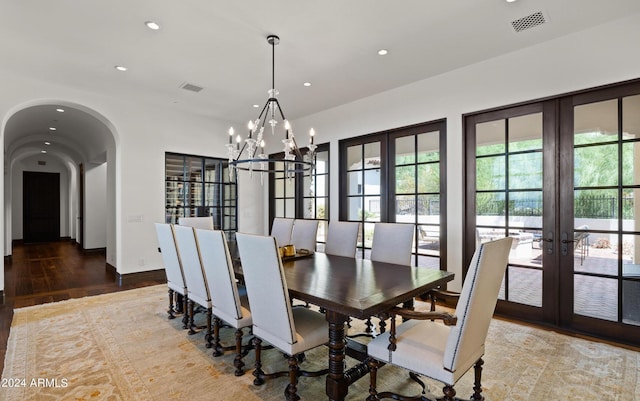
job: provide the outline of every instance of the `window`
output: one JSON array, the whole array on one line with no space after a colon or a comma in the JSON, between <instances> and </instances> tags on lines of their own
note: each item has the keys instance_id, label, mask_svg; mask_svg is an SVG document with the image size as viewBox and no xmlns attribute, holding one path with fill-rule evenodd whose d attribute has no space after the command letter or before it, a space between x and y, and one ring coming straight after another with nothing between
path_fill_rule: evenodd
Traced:
<instances>
[{"instance_id":1,"label":"window","mask_svg":"<svg viewBox=\"0 0 640 401\"><path fill-rule=\"evenodd\" d=\"M284 173L276 173L270 174L270 221L277 217L316 219L321 220L318 229L318 250L322 250L322 245L326 239L326 230L329 218L329 144L321 144L316 150L314 170L303 173L298 173L293 177L287 178ZM269 158L278 159L283 157L283 153L271 154ZM306 149L300 149L304 156Z\"/></svg>"},{"instance_id":2,"label":"window","mask_svg":"<svg viewBox=\"0 0 640 401\"><path fill-rule=\"evenodd\" d=\"M165 153L165 185L166 197L165 210L167 223L177 223L180 217L214 216L214 228L234 233L237 229L237 183L229 180L228 163L226 159L221 159L170 153Z\"/></svg>"},{"instance_id":3,"label":"window","mask_svg":"<svg viewBox=\"0 0 640 401\"><path fill-rule=\"evenodd\" d=\"M445 269L445 205L445 154L446 122L442 120L340 141L340 177L341 181L340 220L357 221L363 223L359 242L360 256L368 258L376 222L396 222L411 223L415 225L414 262L416 266Z\"/></svg>"}]
</instances>

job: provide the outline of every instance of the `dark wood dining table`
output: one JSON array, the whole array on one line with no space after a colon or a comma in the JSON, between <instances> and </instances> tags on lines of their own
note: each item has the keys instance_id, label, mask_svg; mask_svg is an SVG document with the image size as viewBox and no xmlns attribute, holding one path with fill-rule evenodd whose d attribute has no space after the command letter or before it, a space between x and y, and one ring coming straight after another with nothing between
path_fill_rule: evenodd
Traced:
<instances>
[{"instance_id":1,"label":"dark wood dining table","mask_svg":"<svg viewBox=\"0 0 640 401\"><path fill-rule=\"evenodd\" d=\"M329 372L326 379L326 392L329 400L343 400L348 393L348 386L369 372L366 364L359 364L346 370L346 347L345 324L349 317L365 319L388 311L396 305L400 304L443 284L453 279L453 273L433 269L405 266L360 259L329 255L322 253L316 253L311 256L282 260L289 292L292 297L324 308L329 327Z\"/></svg>"}]
</instances>

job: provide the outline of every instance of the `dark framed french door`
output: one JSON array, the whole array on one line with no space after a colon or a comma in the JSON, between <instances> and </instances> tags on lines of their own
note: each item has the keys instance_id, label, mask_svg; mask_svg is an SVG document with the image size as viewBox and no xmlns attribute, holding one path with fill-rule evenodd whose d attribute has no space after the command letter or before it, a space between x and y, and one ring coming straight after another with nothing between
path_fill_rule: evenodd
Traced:
<instances>
[{"instance_id":1,"label":"dark framed french door","mask_svg":"<svg viewBox=\"0 0 640 401\"><path fill-rule=\"evenodd\" d=\"M630 82L566 95L551 99L465 116L466 162L466 201L465 260L468 264L478 243L505 236L513 237L514 241L497 308L498 313L636 345L640 342L640 203L634 201L640 187L640 82Z\"/></svg>"}]
</instances>

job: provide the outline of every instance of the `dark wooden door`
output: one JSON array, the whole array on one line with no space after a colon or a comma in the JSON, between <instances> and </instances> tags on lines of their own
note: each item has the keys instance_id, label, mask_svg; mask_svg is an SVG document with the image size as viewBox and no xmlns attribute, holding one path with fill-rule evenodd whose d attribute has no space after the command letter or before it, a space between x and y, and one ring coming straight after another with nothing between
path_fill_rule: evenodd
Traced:
<instances>
[{"instance_id":1,"label":"dark wooden door","mask_svg":"<svg viewBox=\"0 0 640 401\"><path fill-rule=\"evenodd\" d=\"M59 173L53 173L31 172L25 171L23 174L23 238L25 243L34 242L39 242L58 241L60 237L60 178Z\"/></svg>"}]
</instances>

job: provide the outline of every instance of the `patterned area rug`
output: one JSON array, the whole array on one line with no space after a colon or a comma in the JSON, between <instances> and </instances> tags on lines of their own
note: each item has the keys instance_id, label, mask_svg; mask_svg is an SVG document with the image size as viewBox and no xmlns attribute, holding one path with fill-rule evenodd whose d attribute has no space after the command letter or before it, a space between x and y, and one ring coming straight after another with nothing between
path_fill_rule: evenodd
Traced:
<instances>
[{"instance_id":1,"label":"patterned area rug","mask_svg":"<svg viewBox=\"0 0 640 401\"><path fill-rule=\"evenodd\" d=\"M253 385L250 370L242 377L233 376L232 353L214 359L204 344L204 333L188 336L178 320L167 320L165 311L167 304L166 285L145 288L19 309L14 313L0 391L0 400L192 400L282 400L287 377L272 380L259 387ZM483 379L484 395L488 401L511 400L640 400L640 353L613 346L580 339L499 320L493 320L487 341ZM409 380L406 371L387 366L379 371L379 390L399 390L412 395L419 394L419 386ZM303 400L325 400L324 378L300 378L299 394ZM275 350L263 351L265 371L286 369L286 360ZM327 350L322 347L307 354L303 367L312 369L326 366ZM364 400L368 394L368 376L350 386L348 400ZM468 397L472 392L473 373L469 371L456 386L459 396ZM439 382L427 382L435 394L441 394ZM232 329L223 331L226 344L232 343ZM245 359L248 368L254 361L250 353ZM350 366L355 362L349 359L346 364Z\"/></svg>"}]
</instances>

